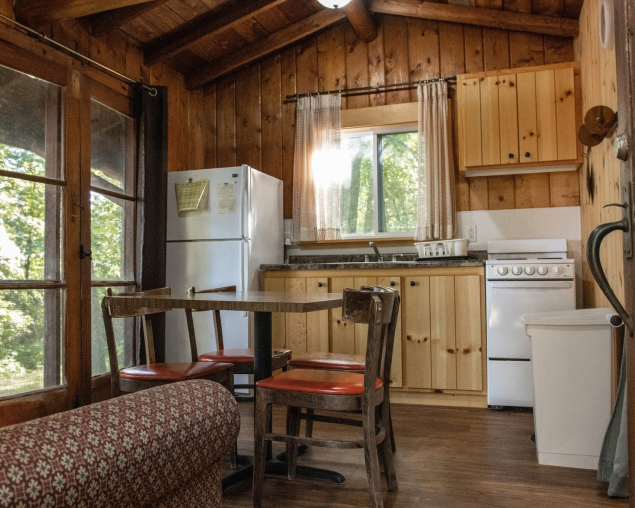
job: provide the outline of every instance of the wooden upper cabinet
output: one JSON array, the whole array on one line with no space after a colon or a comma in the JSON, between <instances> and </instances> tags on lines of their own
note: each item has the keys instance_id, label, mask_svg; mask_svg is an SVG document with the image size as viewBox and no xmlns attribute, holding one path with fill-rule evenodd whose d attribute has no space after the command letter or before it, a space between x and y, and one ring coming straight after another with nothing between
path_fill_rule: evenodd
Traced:
<instances>
[{"instance_id":1,"label":"wooden upper cabinet","mask_svg":"<svg viewBox=\"0 0 635 508\"><path fill-rule=\"evenodd\" d=\"M479 176L573 170L577 169L582 161L582 147L577 138L577 128L581 124L579 63L569 63L460 75L457 80L459 165L465 176Z\"/></svg>"}]
</instances>

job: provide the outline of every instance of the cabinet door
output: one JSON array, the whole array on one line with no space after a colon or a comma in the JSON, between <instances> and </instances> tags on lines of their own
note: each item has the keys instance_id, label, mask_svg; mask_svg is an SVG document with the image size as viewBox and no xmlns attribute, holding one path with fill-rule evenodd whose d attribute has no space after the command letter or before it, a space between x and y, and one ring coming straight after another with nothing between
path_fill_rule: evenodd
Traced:
<instances>
[{"instance_id":1,"label":"cabinet door","mask_svg":"<svg viewBox=\"0 0 635 508\"><path fill-rule=\"evenodd\" d=\"M306 348L308 353L321 352L329 352L329 319L328 310L312 312L306 313ZM328 293L328 279L324 278L306 278L306 293Z\"/></svg>"},{"instance_id":2,"label":"cabinet door","mask_svg":"<svg viewBox=\"0 0 635 508\"><path fill-rule=\"evenodd\" d=\"M430 327L431 349L431 365L432 389L456 389L457 381L456 341L455 332L456 313L455 304L455 276L431 276L430 281Z\"/></svg>"},{"instance_id":3,"label":"cabinet door","mask_svg":"<svg viewBox=\"0 0 635 508\"><path fill-rule=\"evenodd\" d=\"M331 351L336 353L355 354L355 331L354 324L342 321L342 308L329 310L330 316L332 340ZM342 293L344 288L354 288L354 277L338 277L330 279L330 293Z\"/></svg>"},{"instance_id":4,"label":"cabinet door","mask_svg":"<svg viewBox=\"0 0 635 508\"><path fill-rule=\"evenodd\" d=\"M519 162L518 151L519 146L518 141L518 123L517 98L516 75L511 74L498 77L499 85L499 109L501 164L513 164Z\"/></svg>"},{"instance_id":5,"label":"cabinet door","mask_svg":"<svg viewBox=\"0 0 635 508\"><path fill-rule=\"evenodd\" d=\"M307 314L297 313L286 313L286 347L292 350L294 355L299 355L307 352ZM306 293L306 278L285 278L285 292L291 292Z\"/></svg>"},{"instance_id":6,"label":"cabinet door","mask_svg":"<svg viewBox=\"0 0 635 508\"><path fill-rule=\"evenodd\" d=\"M469 166L478 166L482 165L482 158L481 125L478 120L481 114L479 78L461 80L458 98L460 115L459 119L460 123L459 129L462 142L462 148L460 154L462 161L462 167Z\"/></svg>"},{"instance_id":7,"label":"cabinet door","mask_svg":"<svg viewBox=\"0 0 635 508\"><path fill-rule=\"evenodd\" d=\"M401 325L402 309L400 309L395 335L393 350L393 356L391 370L391 387L399 387L403 386L402 363L402 327ZM399 276L377 277L377 284L389 287L391 287L396 290L402 295L401 286L401 280Z\"/></svg>"},{"instance_id":8,"label":"cabinet door","mask_svg":"<svg viewBox=\"0 0 635 508\"><path fill-rule=\"evenodd\" d=\"M368 325L364 324L354 324L355 336L355 355L365 355L366 351L368 330ZM362 286L377 286L377 277L354 277L354 288L358 289Z\"/></svg>"},{"instance_id":9,"label":"cabinet door","mask_svg":"<svg viewBox=\"0 0 635 508\"><path fill-rule=\"evenodd\" d=\"M481 315L481 300L482 296L481 279L477 274L468 276L455 276L455 285L456 327L457 369L457 390L482 390L483 386L483 354L482 347L483 343Z\"/></svg>"},{"instance_id":10,"label":"cabinet door","mask_svg":"<svg viewBox=\"0 0 635 508\"><path fill-rule=\"evenodd\" d=\"M537 111L536 110L536 81L534 72L517 73L517 92L518 114L519 148L519 162L525 163L538 161Z\"/></svg>"},{"instance_id":11,"label":"cabinet door","mask_svg":"<svg viewBox=\"0 0 635 508\"><path fill-rule=\"evenodd\" d=\"M554 70L556 101L557 134L558 152L558 160L577 159L576 117L575 110L576 106L575 95L575 91L574 72L572 68L565 68Z\"/></svg>"},{"instance_id":12,"label":"cabinet door","mask_svg":"<svg viewBox=\"0 0 635 508\"><path fill-rule=\"evenodd\" d=\"M405 344L404 352L406 359L406 385L411 388L432 388L431 373L430 318L430 292L429 277L409 277L405 279L404 302L404 323Z\"/></svg>"},{"instance_id":13,"label":"cabinet door","mask_svg":"<svg viewBox=\"0 0 635 508\"><path fill-rule=\"evenodd\" d=\"M273 348L286 348L286 318L285 313L272 313L272 344ZM263 282L264 287L264 291L279 292L285 292L285 278L265 278Z\"/></svg>"},{"instance_id":14,"label":"cabinet door","mask_svg":"<svg viewBox=\"0 0 635 508\"><path fill-rule=\"evenodd\" d=\"M536 96L537 118L538 142L538 151L539 161L554 161L558 159L558 148L557 139L556 116L555 79L553 70L537 71L535 75L536 81Z\"/></svg>"},{"instance_id":15,"label":"cabinet door","mask_svg":"<svg viewBox=\"0 0 635 508\"><path fill-rule=\"evenodd\" d=\"M500 135L499 100L499 82L496 76L482 78L480 82L480 88L481 104L480 108L481 120L482 144L482 165L489 165L500 164L501 160Z\"/></svg>"}]
</instances>

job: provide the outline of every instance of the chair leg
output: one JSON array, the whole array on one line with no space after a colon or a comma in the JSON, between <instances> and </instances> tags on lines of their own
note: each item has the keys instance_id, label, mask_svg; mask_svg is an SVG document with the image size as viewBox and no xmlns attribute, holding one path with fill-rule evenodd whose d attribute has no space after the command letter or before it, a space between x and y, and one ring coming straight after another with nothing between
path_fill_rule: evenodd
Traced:
<instances>
[{"instance_id":1,"label":"chair leg","mask_svg":"<svg viewBox=\"0 0 635 508\"><path fill-rule=\"evenodd\" d=\"M362 418L363 428L365 459L370 498L370 504L371 508L383 508L383 502L381 488L380 473L375 430L375 408L365 408Z\"/></svg>"},{"instance_id":2,"label":"chair leg","mask_svg":"<svg viewBox=\"0 0 635 508\"><path fill-rule=\"evenodd\" d=\"M300 433L300 408L293 406L287 406L287 435L297 437ZM296 475L297 460L298 454L298 443L286 442L286 454L288 469L288 480L294 480Z\"/></svg>"},{"instance_id":3,"label":"chair leg","mask_svg":"<svg viewBox=\"0 0 635 508\"><path fill-rule=\"evenodd\" d=\"M311 418L314 414L315 412L313 408L307 408L306 411L306 424L305 435L308 439L312 437L313 425L313 419Z\"/></svg>"},{"instance_id":4,"label":"chair leg","mask_svg":"<svg viewBox=\"0 0 635 508\"><path fill-rule=\"evenodd\" d=\"M381 404L381 421L386 430L386 434L384 439L380 445L384 471L386 477L388 489L389 492L394 492L398 489L396 474L392 455L393 451L392 444L393 442L391 438L392 434L392 429L390 419L390 407L386 400Z\"/></svg>"},{"instance_id":5,"label":"chair leg","mask_svg":"<svg viewBox=\"0 0 635 508\"><path fill-rule=\"evenodd\" d=\"M396 447L395 442L392 422L392 418L390 402L390 390L386 390L385 395L384 403L388 405L388 424L390 428L390 434L391 438L390 439L392 451L396 453Z\"/></svg>"},{"instance_id":6,"label":"chair leg","mask_svg":"<svg viewBox=\"0 0 635 508\"><path fill-rule=\"evenodd\" d=\"M266 456L266 445L265 434L268 424L268 420L267 416L270 405L267 401L266 395L260 392L260 390L256 390L256 411L254 425L254 455L253 478L253 508L260 508L262 501L262 491L265 477L264 479Z\"/></svg>"}]
</instances>

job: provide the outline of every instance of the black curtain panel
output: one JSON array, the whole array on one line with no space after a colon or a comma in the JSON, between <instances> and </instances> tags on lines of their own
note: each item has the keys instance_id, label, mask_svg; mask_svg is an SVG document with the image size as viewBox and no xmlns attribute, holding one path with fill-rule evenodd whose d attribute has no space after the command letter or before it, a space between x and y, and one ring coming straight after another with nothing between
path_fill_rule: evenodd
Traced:
<instances>
[{"instance_id":1,"label":"black curtain panel","mask_svg":"<svg viewBox=\"0 0 635 508\"><path fill-rule=\"evenodd\" d=\"M137 91L136 104L138 108L138 174L137 193L138 197L137 230L137 279L140 290L147 290L165 286L166 254L167 200L167 88L157 86L150 89L142 88ZM152 325L155 349L156 362L165 362L165 314L152 315ZM139 365L147 362L142 334L137 348Z\"/></svg>"}]
</instances>

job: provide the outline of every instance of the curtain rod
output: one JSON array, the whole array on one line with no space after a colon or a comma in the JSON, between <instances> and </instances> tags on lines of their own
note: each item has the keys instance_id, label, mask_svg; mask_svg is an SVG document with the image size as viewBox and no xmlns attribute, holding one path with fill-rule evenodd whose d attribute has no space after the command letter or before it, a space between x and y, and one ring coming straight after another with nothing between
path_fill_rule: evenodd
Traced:
<instances>
[{"instance_id":1,"label":"curtain rod","mask_svg":"<svg viewBox=\"0 0 635 508\"><path fill-rule=\"evenodd\" d=\"M330 94L347 94L353 92L368 91L389 88L415 85L441 81L450 82L456 81L456 76L447 77L416 81L382 85L353 88L309 93L288 95L286 97L287 100L296 99L302 97Z\"/></svg>"},{"instance_id":2,"label":"curtain rod","mask_svg":"<svg viewBox=\"0 0 635 508\"><path fill-rule=\"evenodd\" d=\"M139 85L148 90L151 96L156 96L157 92L156 88L150 87L100 63L48 37L43 33L35 30L1 13L0 18L20 27L28 33L25 34L40 42L58 48L67 54L76 58L88 64L101 70L116 76L132 84Z\"/></svg>"}]
</instances>

